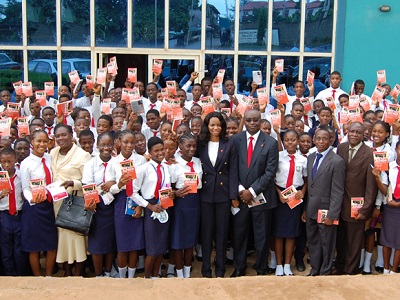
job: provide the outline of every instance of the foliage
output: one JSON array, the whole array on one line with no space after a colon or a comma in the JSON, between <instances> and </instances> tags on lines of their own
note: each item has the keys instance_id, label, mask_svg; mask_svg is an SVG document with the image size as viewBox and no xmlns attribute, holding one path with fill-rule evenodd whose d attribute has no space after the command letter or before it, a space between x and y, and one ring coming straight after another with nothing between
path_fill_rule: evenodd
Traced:
<instances>
[{"instance_id":1,"label":"foliage","mask_svg":"<svg viewBox=\"0 0 400 300\"><path fill-rule=\"evenodd\" d=\"M267 27L267 12L265 8L260 8L258 11L258 18L257 37L257 43L262 45L265 34Z\"/></svg>"}]
</instances>

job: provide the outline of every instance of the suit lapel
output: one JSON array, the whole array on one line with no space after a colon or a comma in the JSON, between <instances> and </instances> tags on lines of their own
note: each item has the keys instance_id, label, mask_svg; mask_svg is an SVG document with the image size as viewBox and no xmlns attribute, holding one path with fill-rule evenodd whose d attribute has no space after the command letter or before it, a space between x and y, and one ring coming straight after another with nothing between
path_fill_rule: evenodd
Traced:
<instances>
[{"instance_id":1,"label":"suit lapel","mask_svg":"<svg viewBox=\"0 0 400 300\"><path fill-rule=\"evenodd\" d=\"M327 154L318 168L317 172L313 181L316 181L318 178L324 171L328 166L332 157L332 150L330 150Z\"/></svg>"},{"instance_id":2,"label":"suit lapel","mask_svg":"<svg viewBox=\"0 0 400 300\"><path fill-rule=\"evenodd\" d=\"M265 145L265 136L260 132L259 136L256 143L254 147L253 153L250 165L250 169L254 165L258 158L258 157L263 149Z\"/></svg>"},{"instance_id":3,"label":"suit lapel","mask_svg":"<svg viewBox=\"0 0 400 300\"><path fill-rule=\"evenodd\" d=\"M220 140L219 145L217 156L217 157L215 165L215 169L219 169L218 168L222 160L222 158L224 154L227 143L225 140Z\"/></svg>"},{"instance_id":4,"label":"suit lapel","mask_svg":"<svg viewBox=\"0 0 400 300\"><path fill-rule=\"evenodd\" d=\"M357 165L359 161L364 159L366 152L367 146L364 145L366 144L362 144L361 146L353 157L349 164L349 166L353 165ZM348 154L349 150L348 152L347 150L347 156Z\"/></svg>"},{"instance_id":5,"label":"suit lapel","mask_svg":"<svg viewBox=\"0 0 400 300\"><path fill-rule=\"evenodd\" d=\"M247 141L246 134L247 133L243 132L240 137L239 140L239 145L240 149L239 153L243 154L238 156L241 157L242 161L242 162L247 168Z\"/></svg>"}]
</instances>

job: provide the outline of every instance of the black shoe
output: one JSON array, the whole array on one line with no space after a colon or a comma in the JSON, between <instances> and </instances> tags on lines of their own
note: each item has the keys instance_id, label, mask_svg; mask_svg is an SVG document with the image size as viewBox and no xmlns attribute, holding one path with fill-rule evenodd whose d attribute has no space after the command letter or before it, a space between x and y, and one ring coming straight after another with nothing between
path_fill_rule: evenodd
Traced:
<instances>
[{"instance_id":1,"label":"black shoe","mask_svg":"<svg viewBox=\"0 0 400 300\"><path fill-rule=\"evenodd\" d=\"M136 271L136 273L143 273L144 272L144 268L137 268Z\"/></svg>"},{"instance_id":2,"label":"black shoe","mask_svg":"<svg viewBox=\"0 0 400 300\"><path fill-rule=\"evenodd\" d=\"M383 273L384 268L383 267L375 266L375 268L376 272L381 273Z\"/></svg>"},{"instance_id":3,"label":"black shoe","mask_svg":"<svg viewBox=\"0 0 400 300\"><path fill-rule=\"evenodd\" d=\"M203 278L212 278L212 277L211 273L202 273Z\"/></svg>"},{"instance_id":4,"label":"black shoe","mask_svg":"<svg viewBox=\"0 0 400 300\"><path fill-rule=\"evenodd\" d=\"M267 275L267 271L257 271L257 276L260 276Z\"/></svg>"},{"instance_id":5,"label":"black shoe","mask_svg":"<svg viewBox=\"0 0 400 300\"><path fill-rule=\"evenodd\" d=\"M370 275L373 273L369 272L362 271L362 275Z\"/></svg>"},{"instance_id":6,"label":"black shoe","mask_svg":"<svg viewBox=\"0 0 400 300\"><path fill-rule=\"evenodd\" d=\"M228 265L233 265L233 260L226 258L225 264Z\"/></svg>"},{"instance_id":7,"label":"black shoe","mask_svg":"<svg viewBox=\"0 0 400 300\"><path fill-rule=\"evenodd\" d=\"M245 272L241 272L237 270L234 270L230 277L233 278L238 277L245 276Z\"/></svg>"},{"instance_id":8,"label":"black shoe","mask_svg":"<svg viewBox=\"0 0 400 300\"><path fill-rule=\"evenodd\" d=\"M268 268L267 271L268 274L275 274L276 268L274 268L266 267Z\"/></svg>"},{"instance_id":9,"label":"black shoe","mask_svg":"<svg viewBox=\"0 0 400 300\"><path fill-rule=\"evenodd\" d=\"M298 260L300 261L296 261L296 267L299 272L304 272L305 270L305 265L303 261L304 260Z\"/></svg>"},{"instance_id":10,"label":"black shoe","mask_svg":"<svg viewBox=\"0 0 400 300\"><path fill-rule=\"evenodd\" d=\"M197 261L202 262L203 261L202 257L198 256L196 256Z\"/></svg>"}]
</instances>

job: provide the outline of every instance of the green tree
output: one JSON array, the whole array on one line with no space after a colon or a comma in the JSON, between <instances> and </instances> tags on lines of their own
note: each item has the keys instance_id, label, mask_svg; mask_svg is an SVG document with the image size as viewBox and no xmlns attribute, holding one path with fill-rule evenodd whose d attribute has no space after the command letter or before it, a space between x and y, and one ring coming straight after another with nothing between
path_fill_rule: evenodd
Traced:
<instances>
[{"instance_id":1,"label":"green tree","mask_svg":"<svg viewBox=\"0 0 400 300\"><path fill-rule=\"evenodd\" d=\"M261 9L260 7L258 18L257 37L257 43L261 45L265 41L263 41L267 27L267 13L266 9L262 7Z\"/></svg>"},{"instance_id":2,"label":"green tree","mask_svg":"<svg viewBox=\"0 0 400 300\"><path fill-rule=\"evenodd\" d=\"M22 43L22 5L20 0L7 0L6 4L0 4L0 38L2 43L11 44L18 44Z\"/></svg>"}]
</instances>

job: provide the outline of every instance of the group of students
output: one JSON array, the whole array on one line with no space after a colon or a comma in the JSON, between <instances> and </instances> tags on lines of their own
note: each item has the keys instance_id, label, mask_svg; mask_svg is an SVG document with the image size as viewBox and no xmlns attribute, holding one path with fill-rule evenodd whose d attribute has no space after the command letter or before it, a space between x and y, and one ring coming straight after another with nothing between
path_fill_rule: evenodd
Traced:
<instances>
[{"instance_id":1,"label":"group of students","mask_svg":"<svg viewBox=\"0 0 400 300\"><path fill-rule=\"evenodd\" d=\"M308 82L313 111L305 114L302 102L306 85L300 81L295 83L287 105L277 104L283 116L280 125L273 126L269 112L274 108L269 104L259 104L256 95L257 84L252 84L253 107L241 115L236 108L242 95L235 94L235 85L229 78L224 81L225 93L221 99L214 98L215 111L203 115L200 97L212 94L212 78L202 78L201 84L193 83L199 75L193 71L188 82L175 93L182 106L183 121L174 129L169 115L161 109L163 100L156 80L146 86L140 81L134 83L142 95L144 114L132 113L131 105L121 98L121 88L113 88L113 77L107 76L105 88L97 84L92 89L82 86L83 97L70 93L74 86L60 86L58 99L48 99L47 106L38 109L34 96L27 98L22 95L21 115L29 117L29 135L19 135L17 126L11 126L10 135L0 139L0 161L2 170L8 172L12 188L0 191L0 242L2 273L9 276L26 275L41 275L40 256L45 254L45 276L52 276L55 263L64 264L65 275L81 276L88 252L91 256L96 276L111 276L115 257L120 278L132 278L143 268L146 279L160 277L163 254L168 253L167 277L190 278L193 255L202 258L202 277L212 277L212 252L215 247L215 277L225 277L227 262L232 261L235 268L231 278L246 275L248 249L254 249L256 254L254 268L258 275L292 276L291 261L295 257L297 270L304 271L305 250L308 245L311 268L310 275L371 273L371 257L376 241L378 255L374 268L386 274L397 272L400 262L400 232L396 226L400 213L400 143L398 139L400 124L398 120L391 127L383 121L381 106L386 107L390 88L380 104L370 100L372 110L364 112L363 121L339 125L340 108L348 106L349 95L340 89L341 75L335 71L330 76L331 86L321 91L314 97L314 85ZM68 192L82 196L82 185L95 183L100 191L100 203L87 203L84 209L96 211L88 237L55 226L55 219L62 201L53 201L50 194L32 196L30 180L43 179L45 183L59 182ZM389 172L374 167L373 151L385 151L389 159ZM73 100L74 111L70 116L57 115L53 103ZM112 98L111 115L101 113L101 102L104 97ZM197 191L193 192L185 179L187 173L197 173ZM288 203L293 200L281 192L291 187L295 188L294 198L302 203L291 208ZM136 174L135 178L121 169L121 162L133 162ZM160 201L160 195L165 188L174 205L167 208ZM363 205L352 215L351 198L363 198ZM365 85L362 80L356 80L354 92L362 96ZM334 99L337 109L333 111L326 105L328 96ZM4 108L11 97L4 90L1 95ZM319 210L327 210L325 217L319 220ZM279 74L275 68L273 85Z\"/></svg>"}]
</instances>

